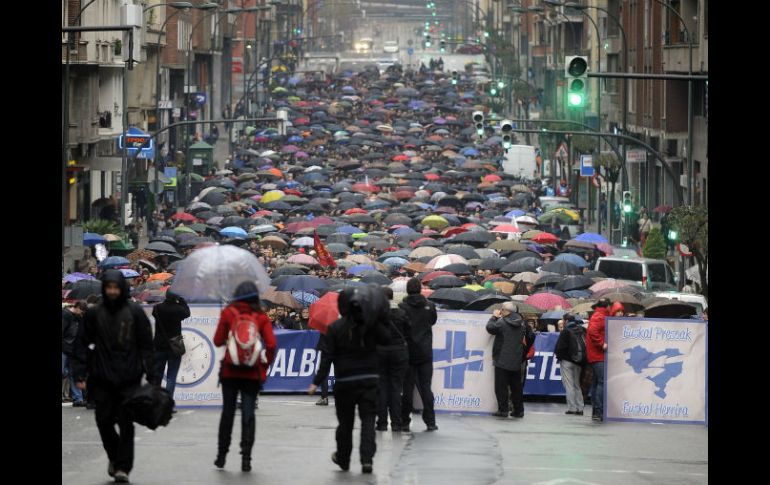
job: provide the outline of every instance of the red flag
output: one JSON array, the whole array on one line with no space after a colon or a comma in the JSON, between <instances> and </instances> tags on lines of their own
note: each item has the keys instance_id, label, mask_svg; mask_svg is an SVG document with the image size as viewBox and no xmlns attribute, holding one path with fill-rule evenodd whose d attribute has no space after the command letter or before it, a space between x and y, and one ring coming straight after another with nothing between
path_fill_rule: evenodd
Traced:
<instances>
[{"instance_id":1,"label":"red flag","mask_svg":"<svg viewBox=\"0 0 770 485\"><path fill-rule=\"evenodd\" d=\"M317 259L322 267L327 267L336 268L337 266L335 261L321 241L317 233L317 230L314 230L314 248L317 254Z\"/></svg>"}]
</instances>

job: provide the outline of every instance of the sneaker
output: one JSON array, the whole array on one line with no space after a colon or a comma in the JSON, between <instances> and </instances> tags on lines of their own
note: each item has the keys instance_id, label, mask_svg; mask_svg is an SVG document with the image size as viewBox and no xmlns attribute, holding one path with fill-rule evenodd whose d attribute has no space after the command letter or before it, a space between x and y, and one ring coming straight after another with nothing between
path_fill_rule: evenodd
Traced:
<instances>
[{"instance_id":1,"label":"sneaker","mask_svg":"<svg viewBox=\"0 0 770 485\"><path fill-rule=\"evenodd\" d=\"M241 468L243 472L249 472L252 470L251 463L250 465L251 460L250 456L243 456L242 459L242 466Z\"/></svg>"},{"instance_id":2,"label":"sneaker","mask_svg":"<svg viewBox=\"0 0 770 485\"><path fill-rule=\"evenodd\" d=\"M438 430L438 427L434 424L432 425L428 425L426 431L434 431Z\"/></svg>"},{"instance_id":3,"label":"sneaker","mask_svg":"<svg viewBox=\"0 0 770 485\"><path fill-rule=\"evenodd\" d=\"M316 403L316 405L321 406L327 406L329 405L328 398L319 398L319 399Z\"/></svg>"},{"instance_id":4,"label":"sneaker","mask_svg":"<svg viewBox=\"0 0 770 485\"><path fill-rule=\"evenodd\" d=\"M114 464L111 460L108 465L108 474L110 477L114 477L116 472L115 471Z\"/></svg>"},{"instance_id":5,"label":"sneaker","mask_svg":"<svg viewBox=\"0 0 770 485\"><path fill-rule=\"evenodd\" d=\"M365 463L367 464L362 464L362 473L365 474L369 474L373 473L373 464L369 463Z\"/></svg>"},{"instance_id":6,"label":"sneaker","mask_svg":"<svg viewBox=\"0 0 770 485\"><path fill-rule=\"evenodd\" d=\"M507 418L508 414L508 412L499 411L492 414L496 417Z\"/></svg>"},{"instance_id":7,"label":"sneaker","mask_svg":"<svg viewBox=\"0 0 770 485\"><path fill-rule=\"evenodd\" d=\"M83 401L76 401L78 402L73 402L72 407L86 407L86 403Z\"/></svg>"},{"instance_id":8,"label":"sneaker","mask_svg":"<svg viewBox=\"0 0 770 485\"><path fill-rule=\"evenodd\" d=\"M511 416L515 418L523 418L524 416L524 412L519 413L511 412Z\"/></svg>"},{"instance_id":9,"label":"sneaker","mask_svg":"<svg viewBox=\"0 0 770 485\"><path fill-rule=\"evenodd\" d=\"M331 457L332 461L336 464L344 471L348 471L349 469L349 463L345 464L342 463L338 460L336 451L334 452Z\"/></svg>"},{"instance_id":10,"label":"sneaker","mask_svg":"<svg viewBox=\"0 0 770 485\"><path fill-rule=\"evenodd\" d=\"M584 415L584 412L582 411L577 411L573 414L577 415L582 416Z\"/></svg>"},{"instance_id":11,"label":"sneaker","mask_svg":"<svg viewBox=\"0 0 770 485\"><path fill-rule=\"evenodd\" d=\"M216 459L214 463L215 466L220 469L224 468L226 462L226 458L225 455L222 455L218 454Z\"/></svg>"},{"instance_id":12,"label":"sneaker","mask_svg":"<svg viewBox=\"0 0 770 485\"><path fill-rule=\"evenodd\" d=\"M603 417L601 416L595 415L593 416L592 417L592 421L597 422L603 422Z\"/></svg>"},{"instance_id":13,"label":"sneaker","mask_svg":"<svg viewBox=\"0 0 770 485\"><path fill-rule=\"evenodd\" d=\"M577 413L577 411L566 410L565 414L570 415L578 414Z\"/></svg>"},{"instance_id":14,"label":"sneaker","mask_svg":"<svg viewBox=\"0 0 770 485\"><path fill-rule=\"evenodd\" d=\"M387 425L379 425L376 427L376 431L387 431Z\"/></svg>"},{"instance_id":15,"label":"sneaker","mask_svg":"<svg viewBox=\"0 0 770 485\"><path fill-rule=\"evenodd\" d=\"M400 433L402 430L403 429L399 426L391 426L391 431L395 433Z\"/></svg>"},{"instance_id":16,"label":"sneaker","mask_svg":"<svg viewBox=\"0 0 770 485\"><path fill-rule=\"evenodd\" d=\"M125 472L120 470L115 471L114 480L117 483L129 483L129 480L128 473Z\"/></svg>"}]
</instances>

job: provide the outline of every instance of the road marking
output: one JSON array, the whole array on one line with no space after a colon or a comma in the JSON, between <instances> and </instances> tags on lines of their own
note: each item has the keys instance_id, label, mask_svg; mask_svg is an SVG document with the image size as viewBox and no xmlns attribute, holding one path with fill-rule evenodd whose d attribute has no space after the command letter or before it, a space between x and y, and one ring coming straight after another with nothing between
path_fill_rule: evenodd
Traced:
<instances>
[{"instance_id":1,"label":"road marking","mask_svg":"<svg viewBox=\"0 0 770 485\"><path fill-rule=\"evenodd\" d=\"M195 412L193 411L195 410L187 410L179 413L177 414L185 415L189 415Z\"/></svg>"},{"instance_id":2,"label":"road marking","mask_svg":"<svg viewBox=\"0 0 770 485\"><path fill-rule=\"evenodd\" d=\"M597 469L575 468L544 467L522 467L518 466L514 468L506 468L512 470L552 471L573 472L586 472L591 473L600 472L607 473L628 474L635 473L656 474L657 472L646 471L642 472L634 470L617 470ZM707 476L707 474L694 472L664 472L665 475L680 475Z\"/></svg>"},{"instance_id":3,"label":"road marking","mask_svg":"<svg viewBox=\"0 0 770 485\"><path fill-rule=\"evenodd\" d=\"M531 485L557 485L561 484L572 485L600 485L594 482L588 482L571 478L558 478L560 479L548 480L550 481L535 482Z\"/></svg>"}]
</instances>

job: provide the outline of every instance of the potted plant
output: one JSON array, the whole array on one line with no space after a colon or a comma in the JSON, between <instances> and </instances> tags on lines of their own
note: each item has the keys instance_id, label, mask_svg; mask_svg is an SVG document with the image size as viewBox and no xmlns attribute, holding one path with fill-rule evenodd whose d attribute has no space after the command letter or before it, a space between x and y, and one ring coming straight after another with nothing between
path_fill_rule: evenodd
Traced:
<instances>
[{"instance_id":1,"label":"potted plant","mask_svg":"<svg viewBox=\"0 0 770 485\"><path fill-rule=\"evenodd\" d=\"M122 53L122 41L119 39L115 39L114 44L114 55L119 57Z\"/></svg>"}]
</instances>

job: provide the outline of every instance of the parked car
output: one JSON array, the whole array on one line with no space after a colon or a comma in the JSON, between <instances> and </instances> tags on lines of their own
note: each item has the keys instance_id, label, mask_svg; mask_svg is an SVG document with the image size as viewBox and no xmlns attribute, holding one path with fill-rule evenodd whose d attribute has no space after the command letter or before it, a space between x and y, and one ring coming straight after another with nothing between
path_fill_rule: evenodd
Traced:
<instances>
[{"instance_id":1,"label":"parked car","mask_svg":"<svg viewBox=\"0 0 770 485\"><path fill-rule=\"evenodd\" d=\"M640 285L650 290L666 291L675 290L677 277L666 261L648 258L639 258L633 259L614 256L600 257L597 261L594 269L602 272L609 278L626 281L632 284Z\"/></svg>"},{"instance_id":2,"label":"parked car","mask_svg":"<svg viewBox=\"0 0 770 485\"><path fill-rule=\"evenodd\" d=\"M398 53L399 51L399 46L397 41L385 41L383 45L383 52L388 53Z\"/></svg>"},{"instance_id":3,"label":"parked car","mask_svg":"<svg viewBox=\"0 0 770 485\"><path fill-rule=\"evenodd\" d=\"M692 293L685 293L673 291L668 292L656 292L655 296L669 299L682 301L694 305L697 309L698 316L702 316L704 310L708 309L708 303L703 295Z\"/></svg>"}]
</instances>

